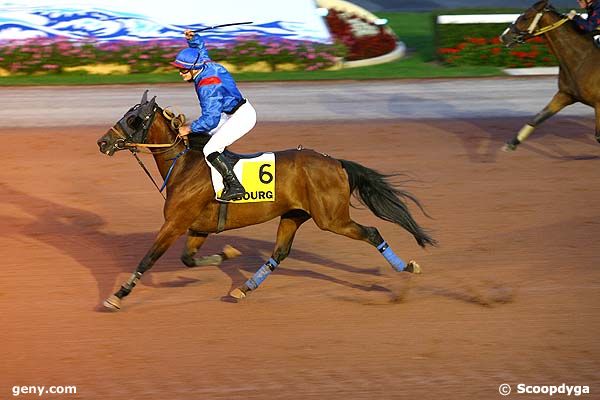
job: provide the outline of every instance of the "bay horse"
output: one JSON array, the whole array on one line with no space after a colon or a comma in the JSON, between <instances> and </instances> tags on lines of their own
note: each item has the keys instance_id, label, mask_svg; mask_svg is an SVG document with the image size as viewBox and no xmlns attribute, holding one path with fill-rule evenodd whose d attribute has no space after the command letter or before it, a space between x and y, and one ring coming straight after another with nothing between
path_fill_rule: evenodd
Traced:
<instances>
[{"instance_id":1,"label":"bay horse","mask_svg":"<svg viewBox=\"0 0 600 400\"><path fill-rule=\"evenodd\" d=\"M140 103L132 108L97 141L100 152L111 156L117 151L127 149L134 151L143 146L148 147L165 182L167 195L164 207L164 222L154 242L129 279L103 303L106 308L116 310L121 309L121 299L128 295L145 272L150 269L176 239L187 232L187 239L181 259L187 267L205 265L204 260L194 258L209 234L261 223L280 217L275 246L271 258L249 279L241 286L231 291L229 295L239 300L258 288L264 280L289 254L296 231L303 223L312 218L319 228L369 243L377 249L395 270L420 274L420 266L412 260L407 264L395 254L376 228L361 225L351 220L349 212L351 195L356 192L358 199L379 218L397 224L412 234L419 246L436 245L436 241L414 220L406 204L406 199L411 200L426 214L417 198L408 192L395 187L389 181L390 175L384 175L351 161L341 160L310 150L299 148L275 152L275 201L252 203L228 203L226 221L218 221L222 203L216 201L209 168L200 147L210 138L204 135L194 138L196 143L190 149L178 137L178 131L172 117L156 104L156 96L148 102L146 90Z\"/></svg>"},{"instance_id":2,"label":"bay horse","mask_svg":"<svg viewBox=\"0 0 600 400\"><path fill-rule=\"evenodd\" d=\"M595 138L600 144L600 67L600 51L595 45L591 37L578 31L574 22L569 21L567 17L562 15L546 0L537 2L518 17L516 21L509 26L500 37L501 41L509 47L521 43L535 36L543 35L550 49L559 61L559 68L558 91L547 105L510 140L504 146L505 151L516 150L517 146L522 142L543 122L554 115L567 106L577 102L585 104L594 108L596 121Z\"/></svg>"}]
</instances>

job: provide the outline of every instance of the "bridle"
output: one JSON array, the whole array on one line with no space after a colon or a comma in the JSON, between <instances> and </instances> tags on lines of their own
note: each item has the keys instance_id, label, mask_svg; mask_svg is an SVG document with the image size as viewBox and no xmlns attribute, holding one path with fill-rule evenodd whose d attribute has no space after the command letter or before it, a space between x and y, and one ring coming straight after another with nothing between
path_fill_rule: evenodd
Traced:
<instances>
[{"instance_id":1,"label":"bridle","mask_svg":"<svg viewBox=\"0 0 600 400\"><path fill-rule=\"evenodd\" d=\"M514 41L517 43L523 43L530 38L542 35L561 26L569 20L568 17L564 17L558 21L550 25L544 27L538 28L539 23L544 14L549 11L556 11L552 6L546 6L541 11L537 12L533 20L526 31L519 30L516 25L517 20L510 25L505 31L503 35L510 32L514 37Z\"/></svg>"},{"instance_id":2,"label":"bridle","mask_svg":"<svg viewBox=\"0 0 600 400\"><path fill-rule=\"evenodd\" d=\"M154 121L157 112L160 108L166 119L170 121L171 128L176 131L179 127L185 123L185 117L182 113L176 116L173 112L168 109L162 109L154 103L149 111L143 109L139 111L141 104L137 104L128 111L110 130L119 137L113 145L116 150L123 150L128 149L134 151L146 148L166 148L165 152L182 141L181 137L177 136L176 140L172 143L156 144L146 144L148 132ZM116 130L115 126L120 128L120 130Z\"/></svg>"},{"instance_id":3,"label":"bridle","mask_svg":"<svg viewBox=\"0 0 600 400\"><path fill-rule=\"evenodd\" d=\"M141 159L136 154L145 148L163 148L165 149L157 152L147 151L145 152L156 154L164 153L169 151L183 140L180 136L176 136L176 140L172 143L160 144L146 144L148 132L154 121L156 116L156 112L160 109L163 115L170 123L170 128L177 132L178 128L185 123L185 116L182 114L176 115L167 108L162 109L152 100L144 104L137 104L125 113L125 114L110 130L119 137L113 145L116 150L123 150L128 149L136 159L138 163L152 182L164 199L166 199L163 193L176 162L179 158L189 151L189 147L186 142L185 149L171 159L173 161L164 179L162 187L159 187Z\"/></svg>"}]
</instances>

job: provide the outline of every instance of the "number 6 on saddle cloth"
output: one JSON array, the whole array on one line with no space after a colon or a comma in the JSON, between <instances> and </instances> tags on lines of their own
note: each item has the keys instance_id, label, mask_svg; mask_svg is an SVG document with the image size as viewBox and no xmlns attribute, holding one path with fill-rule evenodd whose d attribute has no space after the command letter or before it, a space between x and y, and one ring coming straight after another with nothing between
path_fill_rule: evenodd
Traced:
<instances>
[{"instance_id":1,"label":"number 6 on saddle cloth","mask_svg":"<svg viewBox=\"0 0 600 400\"><path fill-rule=\"evenodd\" d=\"M275 166L276 168L275 154L271 152L243 155L230 152L226 150L223 153L229 161L234 164L233 170L246 192L241 200L230 201L237 203L268 202L275 202ZM211 170L211 175L213 187L216 195L216 199L220 201L219 197L224 187L222 175L210 164Z\"/></svg>"}]
</instances>

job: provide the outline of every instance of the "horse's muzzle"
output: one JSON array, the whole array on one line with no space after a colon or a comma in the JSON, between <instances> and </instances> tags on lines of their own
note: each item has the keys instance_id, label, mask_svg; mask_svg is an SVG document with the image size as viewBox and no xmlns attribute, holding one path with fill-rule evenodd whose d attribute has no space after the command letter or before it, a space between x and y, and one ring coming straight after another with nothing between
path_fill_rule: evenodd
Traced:
<instances>
[{"instance_id":1,"label":"horse's muzzle","mask_svg":"<svg viewBox=\"0 0 600 400\"><path fill-rule=\"evenodd\" d=\"M507 30L499 36L500 42L506 46L506 47L510 47L514 46L515 42L516 42L513 34Z\"/></svg>"},{"instance_id":2,"label":"horse's muzzle","mask_svg":"<svg viewBox=\"0 0 600 400\"><path fill-rule=\"evenodd\" d=\"M125 150L127 148L125 139L120 138L115 141L112 140L112 138L108 138L104 136L97 141L97 144L101 153L111 156L117 151L121 150Z\"/></svg>"},{"instance_id":3,"label":"horse's muzzle","mask_svg":"<svg viewBox=\"0 0 600 400\"><path fill-rule=\"evenodd\" d=\"M113 155L114 154L114 150L112 150L112 146L109 145L108 141L101 139L97 141L97 144L101 153L109 155Z\"/></svg>"},{"instance_id":4,"label":"horse's muzzle","mask_svg":"<svg viewBox=\"0 0 600 400\"><path fill-rule=\"evenodd\" d=\"M100 152L109 156L113 156L116 151L124 149L124 140L121 139L116 142L112 144L108 141L104 139L101 139L97 142L99 149Z\"/></svg>"}]
</instances>

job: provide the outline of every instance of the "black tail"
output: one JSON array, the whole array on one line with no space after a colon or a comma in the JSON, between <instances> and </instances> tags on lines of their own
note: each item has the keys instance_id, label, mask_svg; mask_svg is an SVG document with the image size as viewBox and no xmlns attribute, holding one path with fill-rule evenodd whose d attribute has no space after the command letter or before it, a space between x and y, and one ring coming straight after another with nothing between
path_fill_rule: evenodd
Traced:
<instances>
[{"instance_id":1,"label":"black tail","mask_svg":"<svg viewBox=\"0 0 600 400\"><path fill-rule=\"evenodd\" d=\"M420 246L424 247L428 244L434 246L438 244L424 229L419 226L410 213L403 199L410 199L426 214L417 198L413 195L405 191L393 187L388 181L389 175L383 175L373 170L351 161L343 160L339 160L346 171L348 175L351 195L358 188L358 196L354 195L378 217L382 219L399 225L405 229L413 235Z\"/></svg>"}]
</instances>

